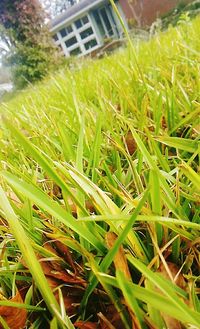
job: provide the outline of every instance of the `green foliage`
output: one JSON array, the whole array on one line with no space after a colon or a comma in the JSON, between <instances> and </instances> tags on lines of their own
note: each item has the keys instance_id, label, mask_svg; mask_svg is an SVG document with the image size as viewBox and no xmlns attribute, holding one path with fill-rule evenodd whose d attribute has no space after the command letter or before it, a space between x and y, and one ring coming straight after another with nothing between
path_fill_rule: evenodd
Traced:
<instances>
[{"instance_id":1,"label":"green foliage","mask_svg":"<svg viewBox=\"0 0 200 329\"><path fill-rule=\"evenodd\" d=\"M200 2L199 0L195 0L188 4L183 1L180 2L175 9L174 9L170 12L164 16L162 18L162 27L165 28L171 25L175 26L175 25L188 20L188 19L193 18L199 14L200 12Z\"/></svg>"},{"instance_id":2,"label":"green foliage","mask_svg":"<svg viewBox=\"0 0 200 329\"><path fill-rule=\"evenodd\" d=\"M25 87L29 83L33 83L38 80L41 80L52 68L52 66L59 62L59 56L52 42L48 28L45 24L45 16L44 11L39 2L36 0L29 1L25 0L20 1L16 0L14 1L3 1L1 5L0 16L0 22L4 28L1 34L9 40L9 51L4 56L4 64L9 66L12 68L13 78L15 85L18 89Z\"/></svg>"},{"instance_id":3,"label":"green foliage","mask_svg":"<svg viewBox=\"0 0 200 329\"><path fill-rule=\"evenodd\" d=\"M27 290L25 306L28 310L35 306L37 313L34 317L28 314L27 325L31 327L72 328L75 320L97 322L99 312L103 312L111 303L118 313L119 328L131 329L135 324L139 328L167 328L169 320L174 322L174 327L199 328L200 309L199 294L199 243L200 219L199 168L200 164L199 125L200 102L199 65L200 46L199 41L200 20L198 17L163 33L159 33L148 42L136 43L126 49L122 49L111 56L98 60L87 59L75 61L72 70L66 69L25 90L6 103L1 103L2 122L0 146L1 186L0 223L2 253L1 258L2 265L0 278L1 292L4 296L11 296L14 288L26 283ZM64 253L58 257L44 247L49 239L52 243L59 241L69 248L79 275L84 279L81 298L73 303L80 306L70 319L64 305L69 288L74 285L60 282L56 290L59 302L56 303L48 284L48 277L40 274L42 262L38 262L34 255L40 253L49 264L55 260L58 267L59 258L64 258ZM77 275L71 265L62 259L62 265L67 274ZM103 309L93 309L99 299ZM110 244L109 233L117 238ZM129 272L129 279L125 275L124 262ZM27 266L20 262L22 257L26 260ZM120 256L117 267L115 259ZM29 259L27 249L33 257Z\"/></svg>"},{"instance_id":4,"label":"green foliage","mask_svg":"<svg viewBox=\"0 0 200 329\"><path fill-rule=\"evenodd\" d=\"M39 44L34 46L35 47L30 47L30 45L25 43L26 44L19 44L14 48L12 52L8 54L5 62L8 66L12 68L13 80L14 85L17 89L21 89L25 87L29 83L33 83L44 78L45 75L49 74L52 69L56 67L53 58L55 58L56 63L56 58L54 54L52 50L53 49L45 48Z\"/></svg>"}]
</instances>

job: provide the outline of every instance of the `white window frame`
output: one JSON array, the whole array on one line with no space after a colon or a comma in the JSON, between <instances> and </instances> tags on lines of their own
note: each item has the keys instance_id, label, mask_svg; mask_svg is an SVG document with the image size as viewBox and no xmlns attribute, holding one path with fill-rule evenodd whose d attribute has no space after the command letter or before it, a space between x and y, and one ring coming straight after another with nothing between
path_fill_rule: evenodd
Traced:
<instances>
[{"instance_id":1,"label":"white window frame","mask_svg":"<svg viewBox=\"0 0 200 329\"><path fill-rule=\"evenodd\" d=\"M79 47L81 51L81 53L77 57L82 56L87 54L100 47L102 44L101 40L98 34L98 31L96 31L96 27L91 17L89 12L81 16L82 17L77 17L73 22L66 24L66 26L60 27L59 31L53 33L57 34L58 40L53 42L56 42L54 43L61 46L63 50L65 56L68 57L70 56L70 52L75 49ZM81 20L86 15L88 19L88 23L85 24L79 28L76 27L75 22L79 19ZM81 39L80 33L84 31L89 28L93 29L93 34L89 35L86 39ZM95 39L97 43L98 44L94 47L87 50L86 50L84 45L88 42L94 39ZM68 27L69 26L71 26L73 31L65 36L66 37L62 37L60 31L63 29ZM69 47L66 46L65 42L73 37L76 37L77 41L78 42Z\"/></svg>"}]
</instances>

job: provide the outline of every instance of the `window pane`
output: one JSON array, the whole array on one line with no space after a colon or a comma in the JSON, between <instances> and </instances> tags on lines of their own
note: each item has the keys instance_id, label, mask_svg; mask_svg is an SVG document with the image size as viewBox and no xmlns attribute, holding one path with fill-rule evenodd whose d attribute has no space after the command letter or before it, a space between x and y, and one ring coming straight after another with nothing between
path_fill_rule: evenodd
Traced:
<instances>
[{"instance_id":1,"label":"window pane","mask_svg":"<svg viewBox=\"0 0 200 329\"><path fill-rule=\"evenodd\" d=\"M87 24L89 21L88 17L86 16L85 16L81 19L83 23L83 24Z\"/></svg>"},{"instance_id":2,"label":"window pane","mask_svg":"<svg viewBox=\"0 0 200 329\"><path fill-rule=\"evenodd\" d=\"M80 47L76 48L71 51L70 50L70 55L73 56L80 54L81 52L80 48L78 48Z\"/></svg>"},{"instance_id":3,"label":"window pane","mask_svg":"<svg viewBox=\"0 0 200 329\"><path fill-rule=\"evenodd\" d=\"M61 31L60 29L60 33L62 37L65 37L67 34L67 32L65 28L64 27Z\"/></svg>"},{"instance_id":4,"label":"window pane","mask_svg":"<svg viewBox=\"0 0 200 329\"><path fill-rule=\"evenodd\" d=\"M75 20L75 24L76 28L78 28L82 27L82 23L80 19L76 21Z\"/></svg>"},{"instance_id":5,"label":"window pane","mask_svg":"<svg viewBox=\"0 0 200 329\"><path fill-rule=\"evenodd\" d=\"M65 42L66 46L69 47L77 43L77 41L76 37L73 37L71 38Z\"/></svg>"},{"instance_id":6,"label":"window pane","mask_svg":"<svg viewBox=\"0 0 200 329\"><path fill-rule=\"evenodd\" d=\"M114 33L111 25L106 11L104 7L103 9L100 10L100 13L104 22L104 23L106 26L106 28L108 32L109 36L112 36Z\"/></svg>"},{"instance_id":7,"label":"window pane","mask_svg":"<svg viewBox=\"0 0 200 329\"><path fill-rule=\"evenodd\" d=\"M97 43L96 39L93 39L88 42L84 44L85 49L87 50L92 48L96 46L97 44Z\"/></svg>"},{"instance_id":8,"label":"window pane","mask_svg":"<svg viewBox=\"0 0 200 329\"><path fill-rule=\"evenodd\" d=\"M93 32L92 28L89 28L80 33L81 39L84 39L93 34Z\"/></svg>"},{"instance_id":9,"label":"window pane","mask_svg":"<svg viewBox=\"0 0 200 329\"><path fill-rule=\"evenodd\" d=\"M100 32L101 36L103 36L103 38L106 34L105 30L100 18L98 11L97 10L93 12L93 15L96 22L98 26L98 28Z\"/></svg>"}]
</instances>

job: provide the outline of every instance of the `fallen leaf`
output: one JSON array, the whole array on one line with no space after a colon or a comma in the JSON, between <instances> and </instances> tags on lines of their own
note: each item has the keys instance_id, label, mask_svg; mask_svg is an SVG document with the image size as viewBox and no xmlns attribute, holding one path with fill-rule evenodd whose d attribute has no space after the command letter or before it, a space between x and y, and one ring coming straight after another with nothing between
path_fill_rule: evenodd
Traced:
<instances>
[{"instance_id":1,"label":"fallen leaf","mask_svg":"<svg viewBox=\"0 0 200 329\"><path fill-rule=\"evenodd\" d=\"M133 137L132 133L129 131L125 137L125 142L130 155L134 155L132 154L136 151L137 147L137 144L134 138Z\"/></svg>"},{"instance_id":2,"label":"fallen leaf","mask_svg":"<svg viewBox=\"0 0 200 329\"><path fill-rule=\"evenodd\" d=\"M69 249L65 244L58 240L55 240L54 243L55 246L57 251L58 251L59 255L63 257L63 258L66 262L67 263L69 264L76 274L77 270L77 266L76 268L75 263L72 257L72 255L70 251L69 250Z\"/></svg>"},{"instance_id":3,"label":"fallen leaf","mask_svg":"<svg viewBox=\"0 0 200 329\"><path fill-rule=\"evenodd\" d=\"M79 329L98 329L96 328L102 329L100 328L99 328L97 323L87 322L81 321L79 321L75 323L74 326Z\"/></svg>"},{"instance_id":4,"label":"fallen leaf","mask_svg":"<svg viewBox=\"0 0 200 329\"><path fill-rule=\"evenodd\" d=\"M168 271L167 271L163 263L161 264L157 271L161 275L166 279L171 281L178 286L183 289L187 288L186 287L186 283L185 280L183 276L179 271L179 270L178 266L173 263L169 262L167 263ZM179 329L183 328L181 322L176 319L173 318L168 315L167 315L162 312L162 316L167 326L167 328L174 329ZM169 270L170 272L170 276L168 272ZM173 282L171 279L171 278L173 278Z\"/></svg>"},{"instance_id":5,"label":"fallen leaf","mask_svg":"<svg viewBox=\"0 0 200 329\"><path fill-rule=\"evenodd\" d=\"M121 245L114 259L114 263L116 270L119 269L124 273L125 277L129 280L131 280L131 276L129 270L127 261L125 255L123 247ZM105 239L108 247L110 249L112 248L114 244L117 239L117 235L113 232L108 232Z\"/></svg>"},{"instance_id":6,"label":"fallen leaf","mask_svg":"<svg viewBox=\"0 0 200 329\"><path fill-rule=\"evenodd\" d=\"M5 320L7 324L10 329L21 329L25 327L27 317L27 313L26 309L16 308L17 307L4 306L0 306L0 316ZM15 296L8 301L12 302L23 303L23 300L19 292L17 292ZM3 329L3 327L0 323L0 329Z\"/></svg>"},{"instance_id":7,"label":"fallen leaf","mask_svg":"<svg viewBox=\"0 0 200 329\"><path fill-rule=\"evenodd\" d=\"M115 328L112 324L105 316L106 315L104 315L100 312L99 314L98 312L98 316L100 319L100 323L101 329L115 329Z\"/></svg>"}]
</instances>

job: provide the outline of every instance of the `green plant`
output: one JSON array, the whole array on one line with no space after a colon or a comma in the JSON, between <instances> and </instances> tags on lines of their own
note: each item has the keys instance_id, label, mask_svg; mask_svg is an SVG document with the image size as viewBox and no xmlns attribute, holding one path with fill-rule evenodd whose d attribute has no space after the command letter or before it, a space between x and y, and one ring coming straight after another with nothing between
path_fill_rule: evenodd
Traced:
<instances>
[{"instance_id":1,"label":"green plant","mask_svg":"<svg viewBox=\"0 0 200 329\"><path fill-rule=\"evenodd\" d=\"M1 253L1 267L0 278L2 300L0 304L8 307L25 309L27 313L25 320L27 327L74 328L94 327L104 328L108 325L117 328L163 328L172 327L199 328L200 318L199 287L199 243L200 217L199 170L200 159L199 122L200 107L199 90L199 36L200 20L196 19L163 33L157 33L152 40L128 47L100 60L87 59L76 63L72 70L66 69L19 94L9 101L1 104L2 121L1 156L1 203L0 207ZM16 305L13 300L19 291L22 295L21 301ZM28 258L27 249L33 257ZM2 314L4 326L6 316Z\"/></svg>"}]
</instances>

